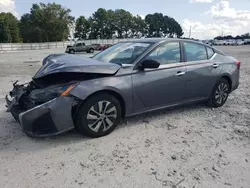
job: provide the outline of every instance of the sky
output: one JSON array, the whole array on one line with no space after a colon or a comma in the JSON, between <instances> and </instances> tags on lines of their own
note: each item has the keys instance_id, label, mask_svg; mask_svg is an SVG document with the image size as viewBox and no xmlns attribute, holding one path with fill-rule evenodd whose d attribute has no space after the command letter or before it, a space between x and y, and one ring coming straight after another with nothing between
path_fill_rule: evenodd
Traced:
<instances>
[{"instance_id":1,"label":"sky","mask_svg":"<svg viewBox=\"0 0 250 188\"><path fill-rule=\"evenodd\" d=\"M32 4L42 2L44 3L55 2L64 6L72 10L71 14L76 18L82 15L88 17L99 8L112 9L124 9L129 11L134 15L139 15L143 17L150 13L159 12L172 17L180 23L183 29L185 37L189 36L189 31L191 26L191 37L202 39L209 39L219 35L234 35L243 34L250 31L250 0L123 0L69 0L57 0L53 1L45 0L0 0L0 12L11 12L19 18L25 13L29 13Z\"/></svg>"}]
</instances>

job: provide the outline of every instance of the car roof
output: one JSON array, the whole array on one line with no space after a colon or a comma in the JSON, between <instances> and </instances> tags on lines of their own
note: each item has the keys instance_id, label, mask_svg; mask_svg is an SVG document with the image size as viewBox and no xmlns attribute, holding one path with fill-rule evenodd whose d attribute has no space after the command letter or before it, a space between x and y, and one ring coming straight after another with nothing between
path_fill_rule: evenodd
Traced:
<instances>
[{"instance_id":1,"label":"car roof","mask_svg":"<svg viewBox=\"0 0 250 188\"><path fill-rule=\"evenodd\" d=\"M167 41L180 41L184 42L182 41L186 42L184 41L189 42L194 42L199 44L201 43L200 41L196 41L191 39L187 39L173 38L144 38L140 39L131 39L123 41L121 42L146 42L155 43L159 43Z\"/></svg>"},{"instance_id":2,"label":"car roof","mask_svg":"<svg viewBox=\"0 0 250 188\"><path fill-rule=\"evenodd\" d=\"M120 41L125 43L128 42L137 42L152 43L156 43L154 44L170 41L175 41L186 42L190 42L203 45L207 47L211 48L216 52L222 55L226 55L225 54L216 48L214 47L212 47L200 41L197 41L192 39L188 39L174 38L144 38L140 39L131 39L123 41Z\"/></svg>"}]
</instances>

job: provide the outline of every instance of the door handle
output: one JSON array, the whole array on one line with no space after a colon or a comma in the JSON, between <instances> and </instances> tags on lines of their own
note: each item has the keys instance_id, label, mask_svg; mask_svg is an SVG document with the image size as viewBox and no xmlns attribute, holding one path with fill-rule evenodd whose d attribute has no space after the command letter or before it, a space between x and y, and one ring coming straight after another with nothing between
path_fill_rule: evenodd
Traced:
<instances>
[{"instance_id":1,"label":"door handle","mask_svg":"<svg viewBox=\"0 0 250 188\"><path fill-rule=\"evenodd\" d=\"M213 68L215 68L219 67L219 65L215 63L215 64L212 65Z\"/></svg>"},{"instance_id":2,"label":"door handle","mask_svg":"<svg viewBox=\"0 0 250 188\"><path fill-rule=\"evenodd\" d=\"M176 73L175 76L180 76L185 75L185 72L182 72L180 71Z\"/></svg>"}]
</instances>

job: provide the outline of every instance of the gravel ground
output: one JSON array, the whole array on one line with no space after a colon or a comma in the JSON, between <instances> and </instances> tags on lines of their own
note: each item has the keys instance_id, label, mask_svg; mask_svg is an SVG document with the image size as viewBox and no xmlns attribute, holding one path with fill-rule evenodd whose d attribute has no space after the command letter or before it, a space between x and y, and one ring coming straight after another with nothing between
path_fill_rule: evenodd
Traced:
<instances>
[{"instance_id":1,"label":"gravel ground","mask_svg":"<svg viewBox=\"0 0 250 188\"><path fill-rule=\"evenodd\" d=\"M250 83L250 46L241 46L237 47L220 47L223 51L237 58L242 62L240 87L230 95L228 101L222 108L212 109L203 104L194 105L156 112L127 119L111 134L105 137L94 139L84 138L74 131L56 137L41 139L36 139L27 137L9 113L5 113L4 96L12 87L11 83L16 80L29 81L30 78L41 65L39 61L48 54L61 52L65 49L3 53L0 53L0 187L20 188L59 187L65 188L78 187L93 187L156 188L162 187L179 188L205 188L209 187L218 188L250 188L250 182Z\"/></svg>"}]
</instances>

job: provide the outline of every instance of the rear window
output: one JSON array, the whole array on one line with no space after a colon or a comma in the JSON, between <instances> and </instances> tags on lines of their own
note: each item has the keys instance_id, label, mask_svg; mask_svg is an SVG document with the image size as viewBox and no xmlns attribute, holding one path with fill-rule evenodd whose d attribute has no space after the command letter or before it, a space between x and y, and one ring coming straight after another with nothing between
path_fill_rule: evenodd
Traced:
<instances>
[{"instance_id":1,"label":"rear window","mask_svg":"<svg viewBox=\"0 0 250 188\"><path fill-rule=\"evenodd\" d=\"M207 47L207 51L208 59L210 59L214 54L214 53L213 49Z\"/></svg>"}]
</instances>

